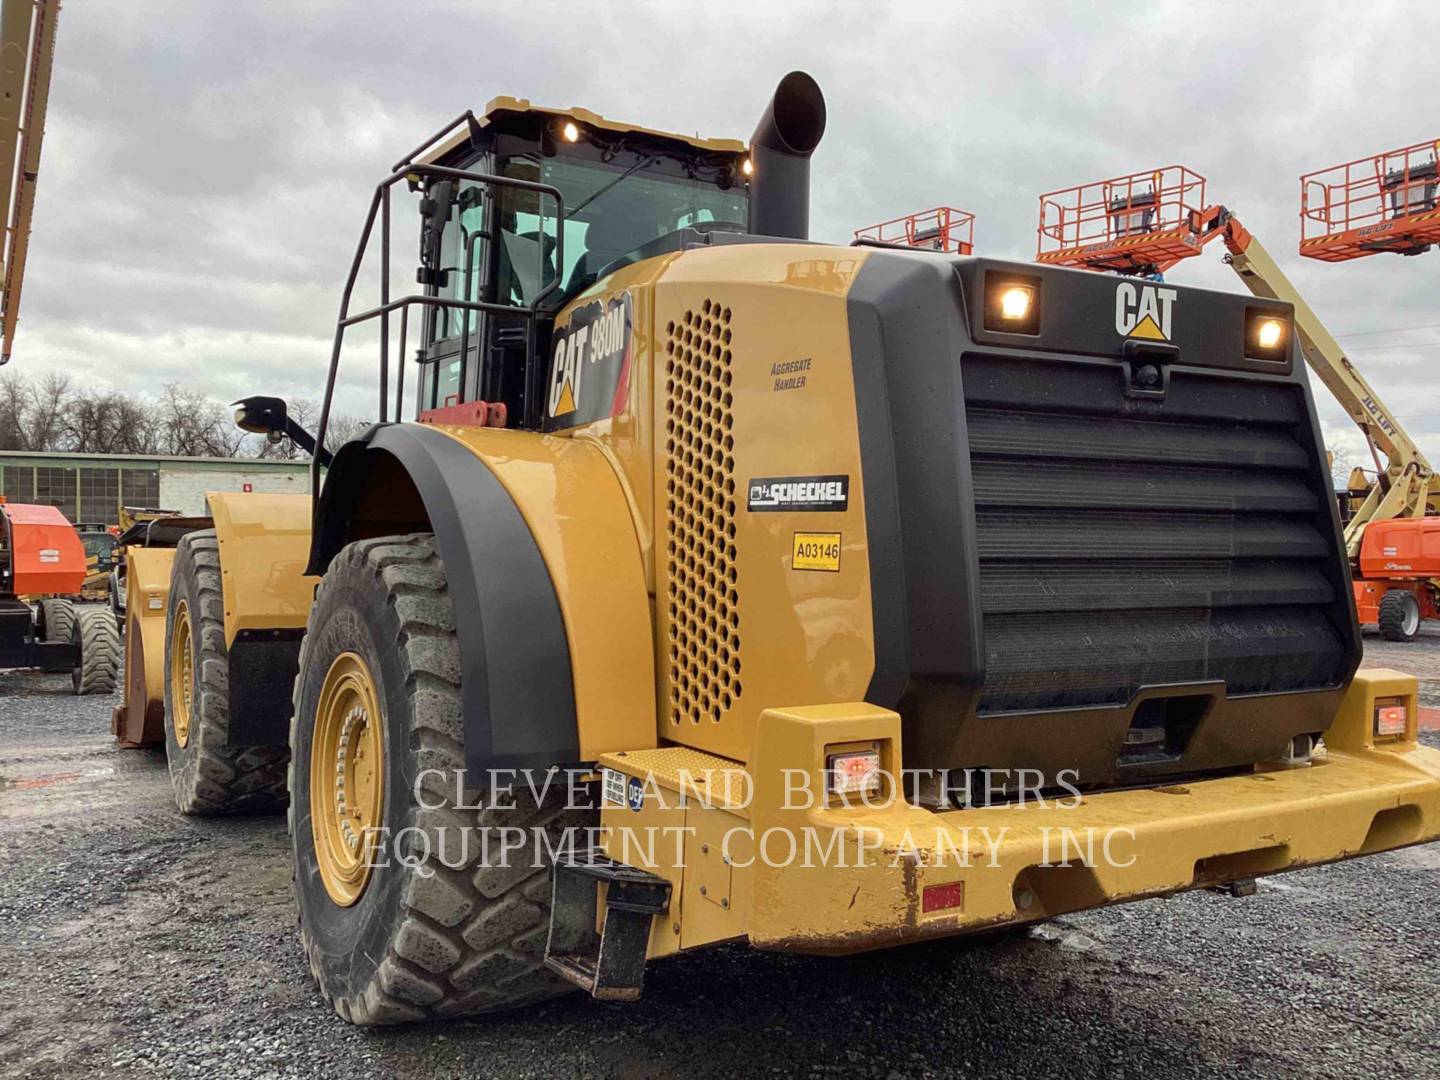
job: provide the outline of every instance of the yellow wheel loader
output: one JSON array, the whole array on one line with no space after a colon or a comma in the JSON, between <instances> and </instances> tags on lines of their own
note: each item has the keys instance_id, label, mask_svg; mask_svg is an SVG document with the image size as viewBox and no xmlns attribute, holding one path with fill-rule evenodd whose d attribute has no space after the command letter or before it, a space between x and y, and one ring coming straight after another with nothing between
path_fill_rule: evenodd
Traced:
<instances>
[{"instance_id":1,"label":"yellow wheel loader","mask_svg":"<svg viewBox=\"0 0 1440 1080\"><path fill-rule=\"evenodd\" d=\"M380 1023L501 1009L578 987L609 1001L639 997L649 961L723 941L812 954L845 953L1022 924L1081 909L1212 886L1429 840L1440 834L1440 752L1418 746L1416 681L1391 671L1356 672L1361 652L1341 534L1312 399L1285 303L1022 263L808 241L809 160L825 128L825 102L809 76L785 77L749 143L674 135L504 97L440 130L377 186L342 301L314 453L312 505L244 495L212 498L213 530L184 537L167 580L132 554L129 608L169 628L132 627L164 687L163 728L183 809L238 802L234 759L266 749L288 757L290 823L301 938L321 993L350 1021ZM350 328L379 325L377 424L329 458L321 449ZM418 292L391 296L392 197L409 190L419 202ZM251 398L237 416L251 430L295 435L281 401ZM361 264L379 243L378 302L352 310ZM1258 320L1279 324L1285 346L1255 349Z\"/></svg>"}]
</instances>

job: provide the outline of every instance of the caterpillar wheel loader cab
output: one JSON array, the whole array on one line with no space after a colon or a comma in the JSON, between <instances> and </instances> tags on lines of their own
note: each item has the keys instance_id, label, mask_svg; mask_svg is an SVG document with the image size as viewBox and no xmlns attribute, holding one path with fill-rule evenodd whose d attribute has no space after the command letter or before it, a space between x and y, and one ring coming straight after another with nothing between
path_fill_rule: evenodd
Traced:
<instances>
[{"instance_id":1,"label":"caterpillar wheel loader cab","mask_svg":"<svg viewBox=\"0 0 1440 1080\"><path fill-rule=\"evenodd\" d=\"M321 445L350 328L380 323L378 423L315 469L308 565L241 556L253 573L318 579L295 669L289 760L290 827L302 941L320 990L347 1019L378 1023L504 1008L579 986L606 1000L638 997L647 961L724 941L808 953L842 953L1023 923L1083 908L1229 882L1430 839L1440 832L1440 754L1418 747L1416 682L1395 672L1355 672L1360 652L1335 504L1305 373L1291 341L1258 355L1248 346L1256 318L1290 324L1289 304L984 258L808 242L809 157L824 130L824 100L808 75L785 78L749 144L673 136L507 98L438 132L378 185L344 291L318 438ZM391 297L392 194L409 187L420 205L419 293ZM378 304L352 311L359 272L372 241L382 253ZM224 613L263 629L240 597ZM279 425L280 410L256 410L246 422Z\"/></svg>"}]
</instances>

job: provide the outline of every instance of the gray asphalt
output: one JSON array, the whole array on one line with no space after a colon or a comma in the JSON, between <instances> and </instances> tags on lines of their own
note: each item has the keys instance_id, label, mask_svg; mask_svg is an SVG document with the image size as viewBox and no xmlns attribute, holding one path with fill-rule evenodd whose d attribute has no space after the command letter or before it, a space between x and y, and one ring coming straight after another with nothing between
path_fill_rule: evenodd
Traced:
<instances>
[{"instance_id":1,"label":"gray asphalt","mask_svg":"<svg viewBox=\"0 0 1440 1080\"><path fill-rule=\"evenodd\" d=\"M1263 880L1258 895L1239 901L1204 892L1068 917L1021 938L934 944L846 959L797 958L724 948L654 963L640 1004L610 1007L576 996L520 1013L461 1023L364 1032L344 1024L314 994L296 942L283 819L206 821L182 818L173 808L162 754L114 749L107 731L111 700L72 698L65 678L0 672L0 1002L0 1075L46 1077L92 1073L177 1076L939 1076L1192 1076L1225 1074L1305 1076L1440 1075L1440 931L1437 926L1440 844ZM1368 640L1374 663L1420 668L1440 656L1440 631L1426 643L1401 647ZM1440 684L1430 683L1426 699L1440 702Z\"/></svg>"}]
</instances>

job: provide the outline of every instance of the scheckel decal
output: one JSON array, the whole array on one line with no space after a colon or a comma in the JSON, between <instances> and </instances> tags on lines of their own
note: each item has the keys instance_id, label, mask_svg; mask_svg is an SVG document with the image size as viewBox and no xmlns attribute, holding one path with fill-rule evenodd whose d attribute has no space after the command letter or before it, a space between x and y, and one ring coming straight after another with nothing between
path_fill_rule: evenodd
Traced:
<instances>
[{"instance_id":1,"label":"scheckel decal","mask_svg":"<svg viewBox=\"0 0 1440 1080\"><path fill-rule=\"evenodd\" d=\"M619 415L628 400L631 361L633 310L630 293L624 293L585 305L573 312L568 323L555 332L546 406L545 430L564 429Z\"/></svg>"},{"instance_id":2,"label":"scheckel decal","mask_svg":"<svg viewBox=\"0 0 1440 1080\"><path fill-rule=\"evenodd\" d=\"M811 476L756 478L749 481L747 507L751 512L781 511L845 511L848 506L848 476L841 474Z\"/></svg>"}]
</instances>

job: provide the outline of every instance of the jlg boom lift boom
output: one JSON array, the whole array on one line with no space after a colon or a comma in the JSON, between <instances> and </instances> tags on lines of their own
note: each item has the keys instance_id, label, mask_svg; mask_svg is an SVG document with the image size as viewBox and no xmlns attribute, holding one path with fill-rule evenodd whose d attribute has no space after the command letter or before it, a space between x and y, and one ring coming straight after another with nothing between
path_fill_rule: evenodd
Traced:
<instances>
[{"instance_id":1,"label":"jlg boom lift boom","mask_svg":"<svg viewBox=\"0 0 1440 1080\"><path fill-rule=\"evenodd\" d=\"M1095 274L991 259L808 242L809 160L823 133L826 108L811 78L785 77L749 143L676 135L506 97L459 119L402 159L376 189L341 307L321 427L334 395L347 329L381 323L376 426L341 449L296 511L260 495L213 500L214 527L180 537L168 582L132 565L129 615L165 624L163 733L183 810L217 813L288 782L300 936L321 992L351 1021L377 1023L505 1008L579 986L604 999L636 998L648 961L725 941L805 953L844 953L992 928L1414 844L1440 835L1440 753L1417 746L1416 681L1392 672L1362 672L1338 516L1303 368L1288 345L1289 304L1175 287L1155 309L1164 344L1115 328L1116 284ZM418 293L391 296L392 199L409 188L419 199ZM369 241L384 255L375 304L351 309ZM270 432L289 424L277 400L244 402L240 422ZM595 804L566 805L567 786L524 783L569 765ZM293 707L256 709L255 684L294 686ZM568 827L594 827L594 845L553 845ZM1273 322L1283 338L1254 353L1252 333ZM1084 798L1034 798L1071 784Z\"/></svg>"},{"instance_id":2,"label":"jlg boom lift boom","mask_svg":"<svg viewBox=\"0 0 1440 1080\"><path fill-rule=\"evenodd\" d=\"M1352 565L1354 597L1361 622L1378 625L1388 638L1413 639L1421 617L1440 617L1435 579L1440 579L1440 561L1423 553L1424 539L1440 522L1424 520L1429 499L1440 492L1440 482L1423 453L1264 248L1233 212L1206 199L1206 180L1184 166L1170 166L1042 194L1037 262L1157 279L1182 260L1196 256L1212 241L1221 238L1227 250L1226 260L1254 296L1292 304L1300 353L1363 433L1376 459L1379 477L1344 526L1345 548ZM1352 164L1302 178L1302 218L1311 230L1321 221L1332 231L1302 239L1301 253L1332 261L1383 251L1417 254L1440 237L1433 144L1428 159L1417 146L1373 159L1369 175ZM1169 339L1169 287L1133 285L1119 287L1115 325L1136 340L1152 340L1162 350ZM1253 333L1278 335L1268 342L1257 336L1246 344L1257 354L1279 358L1288 353L1288 328L1257 323ZM1149 318L1126 304L1152 296L1161 298Z\"/></svg>"}]
</instances>

